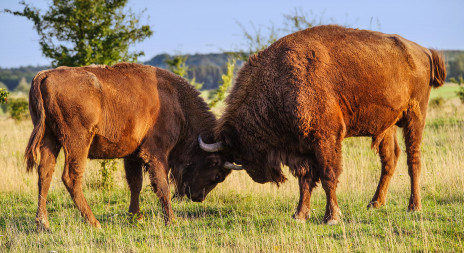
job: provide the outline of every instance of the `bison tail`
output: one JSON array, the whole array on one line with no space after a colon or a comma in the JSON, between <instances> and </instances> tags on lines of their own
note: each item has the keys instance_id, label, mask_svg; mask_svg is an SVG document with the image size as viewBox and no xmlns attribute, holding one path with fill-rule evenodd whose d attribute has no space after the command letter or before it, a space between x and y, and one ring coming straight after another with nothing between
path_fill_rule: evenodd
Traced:
<instances>
[{"instance_id":1,"label":"bison tail","mask_svg":"<svg viewBox=\"0 0 464 253\"><path fill-rule=\"evenodd\" d=\"M431 49L430 50L430 51L432 55L432 72L431 85L435 88L441 87L444 83L446 76L446 69L444 61L442 55L438 51Z\"/></svg>"},{"instance_id":2,"label":"bison tail","mask_svg":"<svg viewBox=\"0 0 464 253\"><path fill-rule=\"evenodd\" d=\"M29 109L34 126L33 130L29 139L29 141L25 151L24 158L26 162L27 172L32 172L33 168L37 166L39 162L40 158L40 148L45 131L45 113L43 100L40 87L41 83L46 79L39 72L34 78L32 82L31 87L29 94Z\"/></svg>"}]
</instances>

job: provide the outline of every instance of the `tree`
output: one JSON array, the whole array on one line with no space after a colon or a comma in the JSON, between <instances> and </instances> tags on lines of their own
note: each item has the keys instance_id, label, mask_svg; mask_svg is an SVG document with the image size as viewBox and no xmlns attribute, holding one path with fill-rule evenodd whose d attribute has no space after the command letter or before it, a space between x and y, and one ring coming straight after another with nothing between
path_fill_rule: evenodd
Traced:
<instances>
[{"instance_id":1,"label":"tree","mask_svg":"<svg viewBox=\"0 0 464 253\"><path fill-rule=\"evenodd\" d=\"M252 25L253 32L249 32L241 23L237 22L241 29L242 29L243 35L247 49L241 51L234 56L244 61L247 61L249 56L258 52L266 48L279 39L279 38L291 33L292 33L317 25L324 23L324 21L321 17L318 22L316 18L310 19L309 15L300 9L295 9L293 13L289 14L283 14L284 22L282 28L277 28L273 25L269 26L261 26L257 28L254 24L250 24ZM263 32L262 28L266 28L267 32Z\"/></svg>"},{"instance_id":2,"label":"tree","mask_svg":"<svg viewBox=\"0 0 464 253\"><path fill-rule=\"evenodd\" d=\"M210 107L215 107L218 103L224 99L227 91L232 85L235 67L236 65L236 61L234 58L233 60L229 60L227 63L227 69L226 74L223 74L221 84L218 88L218 89L214 91L212 100L208 103Z\"/></svg>"},{"instance_id":3,"label":"tree","mask_svg":"<svg viewBox=\"0 0 464 253\"><path fill-rule=\"evenodd\" d=\"M188 79L189 82L192 85L198 90L202 89L203 84L201 83L197 83L194 76L191 80L187 78L187 72L189 71L189 67L186 64L186 63L188 56L176 55L171 58L172 57L166 57L164 61L168 66L168 69L175 74L176 74L184 78Z\"/></svg>"},{"instance_id":4,"label":"tree","mask_svg":"<svg viewBox=\"0 0 464 253\"><path fill-rule=\"evenodd\" d=\"M111 65L119 61L136 61L138 56L145 54L141 52L129 53L129 46L152 35L149 25L139 25L140 15L136 15L130 10L123 10L128 0L55 0L45 14L41 14L40 10L25 3L21 2L24 7L23 11L14 11L7 9L3 10L14 15L25 17L34 22L34 27L40 37L39 42L44 55L52 59L52 66L80 66L92 64L100 64Z\"/></svg>"},{"instance_id":5,"label":"tree","mask_svg":"<svg viewBox=\"0 0 464 253\"><path fill-rule=\"evenodd\" d=\"M18 83L14 91L17 92L22 92L26 94L28 94L31 87L30 83L28 83L25 77L22 77Z\"/></svg>"},{"instance_id":6,"label":"tree","mask_svg":"<svg viewBox=\"0 0 464 253\"><path fill-rule=\"evenodd\" d=\"M450 81L450 82L458 84L460 87L458 91L456 91L456 93L460 99L463 104L464 102L464 78L461 76L457 77L459 78L455 78L453 77L449 79Z\"/></svg>"}]
</instances>

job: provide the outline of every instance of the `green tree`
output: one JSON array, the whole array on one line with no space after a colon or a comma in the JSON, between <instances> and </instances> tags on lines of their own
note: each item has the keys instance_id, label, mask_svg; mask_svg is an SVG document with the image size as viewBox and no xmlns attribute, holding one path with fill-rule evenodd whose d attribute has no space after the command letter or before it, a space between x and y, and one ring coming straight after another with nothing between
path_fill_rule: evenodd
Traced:
<instances>
[{"instance_id":1,"label":"green tree","mask_svg":"<svg viewBox=\"0 0 464 253\"><path fill-rule=\"evenodd\" d=\"M453 77L449 79L450 81L450 82L458 84L460 87L458 91L456 91L456 93L460 99L463 104L464 102L464 78L461 76L457 77L459 78L455 78Z\"/></svg>"},{"instance_id":2,"label":"green tree","mask_svg":"<svg viewBox=\"0 0 464 253\"><path fill-rule=\"evenodd\" d=\"M184 78L188 77L187 76L188 66L186 65L186 61L188 57L189 56L176 55L175 56L167 58L165 58L165 62L168 66L168 69L175 74L176 74Z\"/></svg>"},{"instance_id":3,"label":"green tree","mask_svg":"<svg viewBox=\"0 0 464 253\"><path fill-rule=\"evenodd\" d=\"M22 77L19 82L17 86L14 91L16 92L20 92L28 94L31 86L30 83L28 83L25 77Z\"/></svg>"},{"instance_id":4,"label":"green tree","mask_svg":"<svg viewBox=\"0 0 464 253\"><path fill-rule=\"evenodd\" d=\"M232 84L236 62L235 58L234 60L229 60L227 64L227 69L226 74L222 74L222 80L221 84L218 88L213 94L213 99L209 102L209 106L211 107L215 107L218 103L224 99L227 91Z\"/></svg>"},{"instance_id":5,"label":"green tree","mask_svg":"<svg viewBox=\"0 0 464 253\"><path fill-rule=\"evenodd\" d=\"M52 66L80 66L92 64L102 64L111 65L119 61L136 61L138 56L143 56L144 52L129 52L129 46L152 35L149 25L139 25L140 15L136 15L130 10L123 9L129 0L54 0L52 5L44 14L38 9L24 2L20 2L25 8L21 11L14 11L7 9L3 10L14 15L25 17L34 22L34 27L40 37L39 42L44 55L52 59Z\"/></svg>"},{"instance_id":6,"label":"green tree","mask_svg":"<svg viewBox=\"0 0 464 253\"><path fill-rule=\"evenodd\" d=\"M175 74L187 79L197 90L201 89L203 85L202 83L197 83L194 76L192 79L188 79L187 75L189 68L186 64L186 63L188 56L176 55L172 57L166 57L164 61L168 66L168 69Z\"/></svg>"},{"instance_id":7,"label":"green tree","mask_svg":"<svg viewBox=\"0 0 464 253\"><path fill-rule=\"evenodd\" d=\"M246 49L238 51L240 52L234 56L244 61L247 61L249 56L263 50L283 36L295 32L317 25L324 23L324 21L321 17L317 22L315 14L313 19L311 19L309 14L300 9L295 9L293 13L289 14L283 14L284 22L282 27L277 28L273 25L269 26L261 26L257 27L253 24L251 24L253 31L251 32L246 29L241 23L237 22L242 30L245 41Z\"/></svg>"}]
</instances>

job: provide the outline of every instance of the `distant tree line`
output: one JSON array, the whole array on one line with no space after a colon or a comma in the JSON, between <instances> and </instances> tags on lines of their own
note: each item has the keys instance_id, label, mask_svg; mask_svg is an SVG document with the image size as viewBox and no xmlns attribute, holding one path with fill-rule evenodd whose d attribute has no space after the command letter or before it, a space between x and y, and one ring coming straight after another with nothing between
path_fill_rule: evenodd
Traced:
<instances>
[{"instance_id":1,"label":"distant tree line","mask_svg":"<svg viewBox=\"0 0 464 253\"><path fill-rule=\"evenodd\" d=\"M447 80L453 79L458 80L464 78L464 51L456 50L446 50L444 51L443 51L447 65Z\"/></svg>"},{"instance_id":2,"label":"distant tree line","mask_svg":"<svg viewBox=\"0 0 464 253\"><path fill-rule=\"evenodd\" d=\"M186 64L188 67L187 76L195 79L196 82L203 84L202 89L206 89L206 90L218 88L223 74L225 74L227 70L227 61L233 57L228 53L220 53L215 54L204 54L184 55L187 57ZM4 84L3 88L7 88L8 90L13 91L17 88L21 81L24 77L26 81L29 85L33 78L39 71L51 68L51 66L26 66L28 67L10 68L0 68L0 88L2 88L2 83ZM168 69L167 60L175 57L167 54L160 54L145 62L144 64L158 67ZM240 66L242 62L238 61L236 66Z\"/></svg>"},{"instance_id":3,"label":"distant tree line","mask_svg":"<svg viewBox=\"0 0 464 253\"><path fill-rule=\"evenodd\" d=\"M232 58L231 53L214 53L212 54L205 54L183 55L187 57L186 64L189 68L187 71L187 76L194 78L196 82L203 84L202 89L206 90L218 88L222 75L226 73L228 60ZM50 68L49 66L26 66L28 67L10 68L0 68L0 88L2 88L2 83L4 84L3 88L13 91L17 88L22 78L26 79L29 84L36 73L42 70ZM445 50L444 53L447 64L447 72L448 70L447 80L454 78L464 77L464 51L454 50ZM145 64L155 66L162 68L168 69L168 66L166 62L167 59L172 59L174 56L167 54L160 54L143 63ZM238 61L236 70L244 62Z\"/></svg>"}]
</instances>

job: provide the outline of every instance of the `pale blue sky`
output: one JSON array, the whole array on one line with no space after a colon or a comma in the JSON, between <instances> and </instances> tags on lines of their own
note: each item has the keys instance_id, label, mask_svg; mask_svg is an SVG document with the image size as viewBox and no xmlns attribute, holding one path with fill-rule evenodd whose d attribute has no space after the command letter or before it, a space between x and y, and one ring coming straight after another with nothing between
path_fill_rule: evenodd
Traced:
<instances>
[{"instance_id":1,"label":"pale blue sky","mask_svg":"<svg viewBox=\"0 0 464 253\"><path fill-rule=\"evenodd\" d=\"M353 0L327 0L323 1L303 0L236 0L232 1L210 0L168 0L158 1L129 0L128 6L137 13L146 8L142 24L149 24L154 32L154 36L136 45L131 49L145 52L145 56L138 60L145 61L160 53L180 53L187 54L229 51L245 47L242 30L236 22L239 22L252 32L250 24L281 27L283 22L283 14L292 14L296 8L323 20L327 23L335 23L363 29L378 30L385 33L395 33L426 47L441 49L457 49L464 50L464 0L395 0L385 1ZM49 64L51 60L42 56L38 43L38 37L30 21L22 17L16 17L10 14L0 13L0 67L12 67ZM7 8L20 11L22 6L18 4L19 0L0 0L0 10ZM52 0L25 0L43 11Z\"/></svg>"}]
</instances>

